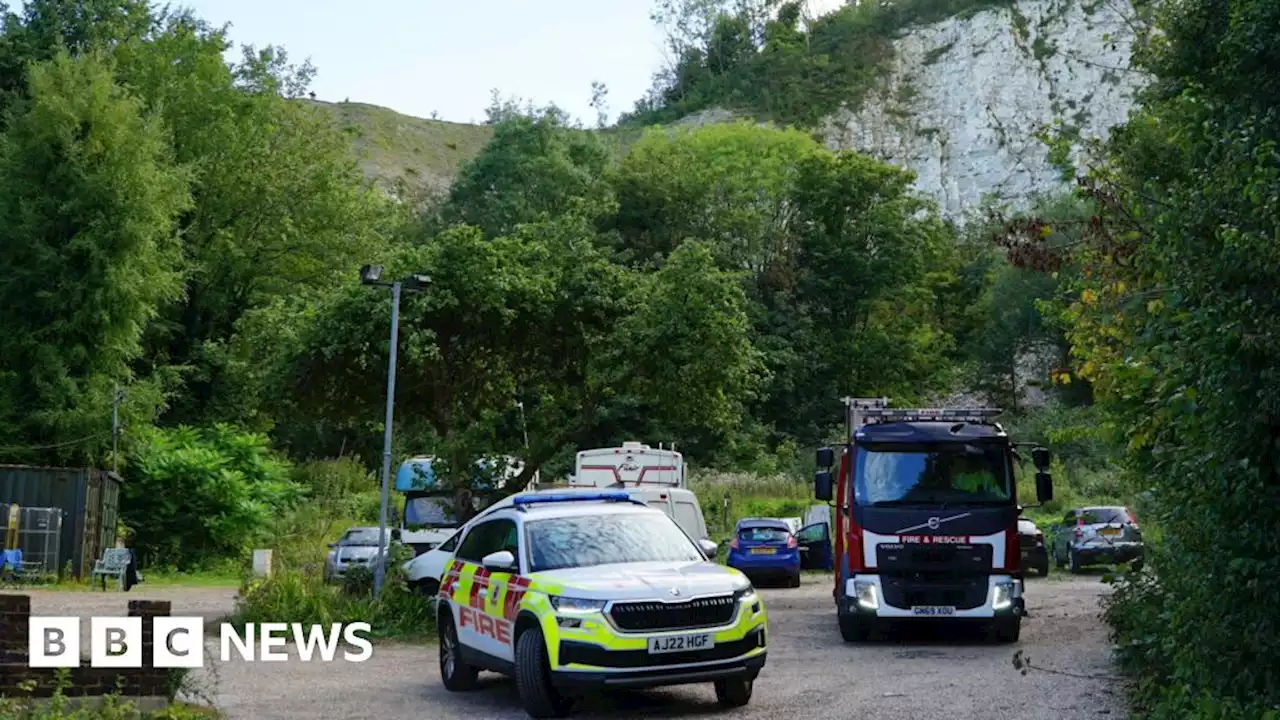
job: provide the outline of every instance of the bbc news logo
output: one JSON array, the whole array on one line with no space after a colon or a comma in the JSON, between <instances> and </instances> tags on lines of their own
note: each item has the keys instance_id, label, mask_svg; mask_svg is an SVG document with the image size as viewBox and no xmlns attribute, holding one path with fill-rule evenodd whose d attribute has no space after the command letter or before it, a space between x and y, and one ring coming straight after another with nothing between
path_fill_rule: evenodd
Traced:
<instances>
[{"instance_id":1,"label":"bbc news logo","mask_svg":"<svg viewBox=\"0 0 1280 720\"><path fill-rule=\"evenodd\" d=\"M347 662L363 662L372 656L372 644L366 636L372 631L368 623L359 622L346 624L334 623L328 626L278 623L246 624L243 634L230 623L221 624L219 634L221 662L230 662L233 651L247 662L283 662L291 659L287 648L291 639L299 660L330 662L337 658L339 645L355 646L359 652L344 649L340 656ZM204 666L205 620L198 616L156 616L151 618L153 639L151 663L153 667L195 668ZM143 617L90 617L90 667L135 668L143 667ZM78 667L81 659L80 617L41 617L31 616L29 620L29 667Z\"/></svg>"}]
</instances>

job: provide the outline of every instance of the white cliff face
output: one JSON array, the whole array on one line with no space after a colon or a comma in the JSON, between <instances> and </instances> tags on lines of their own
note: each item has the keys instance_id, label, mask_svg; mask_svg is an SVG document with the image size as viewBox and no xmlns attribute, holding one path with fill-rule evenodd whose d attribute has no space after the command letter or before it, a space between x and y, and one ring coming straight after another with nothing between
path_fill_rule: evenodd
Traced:
<instances>
[{"instance_id":1,"label":"white cliff face","mask_svg":"<svg viewBox=\"0 0 1280 720\"><path fill-rule=\"evenodd\" d=\"M1057 189L1065 184L1061 171L1050 162L1048 148L1036 134L1058 120L1084 137L1104 138L1112 127L1125 121L1144 75L1130 68L1133 9L1128 0L1023 0L1010 8L993 9L909 30L895 42L896 54L882 86L866 97L857 110L844 110L829 118L823 131L828 147L859 150L916 172L918 190L936 200L944 214L958 220L989 196L1015 206L1032 194Z\"/></svg>"}]
</instances>

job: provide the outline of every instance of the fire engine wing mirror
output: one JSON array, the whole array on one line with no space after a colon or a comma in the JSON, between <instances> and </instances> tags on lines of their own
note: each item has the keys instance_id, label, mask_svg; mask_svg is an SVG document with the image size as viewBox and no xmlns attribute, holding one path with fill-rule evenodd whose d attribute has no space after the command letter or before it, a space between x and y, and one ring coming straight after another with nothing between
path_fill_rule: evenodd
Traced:
<instances>
[{"instance_id":1,"label":"fire engine wing mirror","mask_svg":"<svg viewBox=\"0 0 1280 720\"><path fill-rule=\"evenodd\" d=\"M815 473L814 478L814 492L816 500L831 501L833 498L831 472L824 470Z\"/></svg>"},{"instance_id":2,"label":"fire engine wing mirror","mask_svg":"<svg viewBox=\"0 0 1280 720\"><path fill-rule=\"evenodd\" d=\"M510 551L499 551L486 555L482 560L482 564L485 569L490 572L509 573L517 573L518 569L515 557Z\"/></svg>"},{"instance_id":3,"label":"fire engine wing mirror","mask_svg":"<svg viewBox=\"0 0 1280 720\"><path fill-rule=\"evenodd\" d=\"M1040 471L1047 471L1050 466L1050 452L1047 448L1041 447L1037 447L1032 450L1033 465Z\"/></svg>"},{"instance_id":4,"label":"fire engine wing mirror","mask_svg":"<svg viewBox=\"0 0 1280 720\"><path fill-rule=\"evenodd\" d=\"M835 458L833 449L828 447L823 447L818 449L816 454L817 466L822 469L829 469L834 466Z\"/></svg>"},{"instance_id":5,"label":"fire engine wing mirror","mask_svg":"<svg viewBox=\"0 0 1280 720\"><path fill-rule=\"evenodd\" d=\"M1046 471L1041 471L1036 473L1035 477L1037 497L1039 503L1044 504L1052 500L1053 496L1053 486L1051 474Z\"/></svg>"},{"instance_id":6,"label":"fire engine wing mirror","mask_svg":"<svg viewBox=\"0 0 1280 720\"><path fill-rule=\"evenodd\" d=\"M699 547L708 558L713 558L717 556L719 549L719 544L709 539L704 538L698 541Z\"/></svg>"}]
</instances>

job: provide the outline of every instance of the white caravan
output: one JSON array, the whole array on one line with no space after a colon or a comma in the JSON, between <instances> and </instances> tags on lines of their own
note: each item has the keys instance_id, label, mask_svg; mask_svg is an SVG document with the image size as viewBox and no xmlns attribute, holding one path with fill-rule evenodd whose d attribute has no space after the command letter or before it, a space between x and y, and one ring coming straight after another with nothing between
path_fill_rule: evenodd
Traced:
<instances>
[{"instance_id":1,"label":"white caravan","mask_svg":"<svg viewBox=\"0 0 1280 720\"><path fill-rule=\"evenodd\" d=\"M623 488L650 486L677 488L686 488L685 470L682 455L674 450L661 448L656 449L638 442L625 442L619 447L584 450L577 453L574 476L569 481L570 487Z\"/></svg>"}]
</instances>

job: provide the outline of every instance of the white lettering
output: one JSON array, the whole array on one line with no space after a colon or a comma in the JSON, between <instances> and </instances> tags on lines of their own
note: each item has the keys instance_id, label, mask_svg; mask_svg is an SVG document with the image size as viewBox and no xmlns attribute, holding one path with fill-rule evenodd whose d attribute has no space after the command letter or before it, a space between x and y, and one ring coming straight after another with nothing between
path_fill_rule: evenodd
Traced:
<instances>
[{"instance_id":1,"label":"white lettering","mask_svg":"<svg viewBox=\"0 0 1280 720\"><path fill-rule=\"evenodd\" d=\"M284 623L261 623L260 628L260 661L285 661L289 659L287 652L275 652L271 649L277 647L284 648L287 643L287 637L274 637L278 633L284 633L288 631L288 626Z\"/></svg>"},{"instance_id":2,"label":"white lettering","mask_svg":"<svg viewBox=\"0 0 1280 720\"><path fill-rule=\"evenodd\" d=\"M344 631L344 638L348 644L357 646L363 650L359 654L354 654L348 651L344 651L344 657L347 661L356 662L362 662L370 658L373 650L372 645L368 639L358 636L355 632L371 633L370 623L358 622L348 624Z\"/></svg>"},{"instance_id":3,"label":"white lettering","mask_svg":"<svg viewBox=\"0 0 1280 720\"><path fill-rule=\"evenodd\" d=\"M245 634L243 639L238 635L234 626L229 624L222 624L220 638L222 662L229 662L231 657L230 649L233 644L239 652L242 660L254 661L254 623L247 623L245 627Z\"/></svg>"},{"instance_id":4,"label":"white lettering","mask_svg":"<svg viewBox=\"0 0 1280 720\"><path fill-rule=\"evenodd\" d=\"M300 657L303 661L310 661L315 650L314 645L319 645L321 658L326 662L332 662L342 630L341 625L337 623L331 624L327 640L323 632L323 626L317 624L312 626L309 635L304 637L302 623L294 623L292 627L294 636L294 641Z\"/></svg>"}]
</instances>

